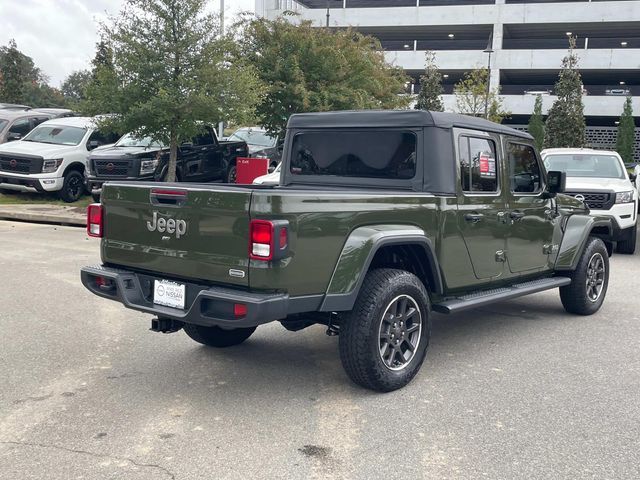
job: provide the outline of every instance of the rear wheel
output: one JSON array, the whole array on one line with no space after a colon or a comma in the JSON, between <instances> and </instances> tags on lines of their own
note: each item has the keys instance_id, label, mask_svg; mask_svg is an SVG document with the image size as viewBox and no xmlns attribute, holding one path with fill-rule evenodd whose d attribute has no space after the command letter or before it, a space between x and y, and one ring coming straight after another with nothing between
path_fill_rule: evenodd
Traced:
<instances>
[{"instance_id":1,"label":"rear wheel","mask_svg":"<svg viewBox=\"0 0 640 480\"><path fill-rule=\"evenodd\" d=\"M228 168L227 173L227 177L226 179L227 183L236 183L237 173L236 165L235 164L231 164Z\"/></svg>"},{"instance_id":2,"label":"rear wheel","mask_svg":"<svg viewBox=\"0 0 640 480\"><path fill-rule=\"evenodd\" d=\"M208 327L191 324L185 324L183 328L186 334L192 339L197 342L211 347L222 348L237 345L242 343L250 337L256 329L256 327L231 329L227 330L216 326Z\"/></svg>"},{"instance_id":3,"label":"rear wheel","mask_svg":"<svg viewBox=\"0 0 640 480\"><path fill-rule=\"evenodd\" d=\"M340 356L345 371L356 384L372 390L386 392L398 389L409 383L417 373L425 358L430 337L431 324L429 299L423 284L416 276L406 271L393 269L378 269L370 272L366 276L354 308L341 323L339 341Z\"/></svg>"},{"instance_id":4,"label":"rear wheel","mask_svg":"<svg viewBox=\"0 0 640 480\"><path fill-rule=\"evenodd\" d=\"M599 310L605 298L608 285L609 273L609 259L606 247L602 240L594 237L590 237L579 261L576 270L571 273L572 282L569 286L560 287L560 295L563 306L567 312L583 315L591 315Z\"/></svg>"},{"instance_id":5,"label":"rear wheel","mask_svg":"<svg viewBox=\"0 0 640 480\"><path fill-rule=\"evenodd\" d=\"M62 188L59 193L60 198L65 202L70 203L76 202L81 198L85 191L84 180L83 174L76 170L71 170L65 175Z\"/></svg>"},{"instance_id":6,"label":"rear wheel","mask_svg":"<svg viewBox=\"0 0 640 480\"><path fill-rule=\"evenodd\" d=\"M637 234L637 225L628 229L629 231L626 236L625 240L618 242L616 249L618 253L627 254L634 254L636 248Z\"/></svg>"}]
</instances>

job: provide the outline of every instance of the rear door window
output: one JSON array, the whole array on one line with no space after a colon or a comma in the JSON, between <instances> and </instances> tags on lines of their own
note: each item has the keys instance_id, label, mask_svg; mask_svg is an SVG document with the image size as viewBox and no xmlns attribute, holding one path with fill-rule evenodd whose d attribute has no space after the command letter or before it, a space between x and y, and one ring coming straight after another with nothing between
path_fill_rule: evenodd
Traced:
<instances>
[{"instance_id":1,"label":"rear door window","mask_svg":"<svg viewBox=\"0 0 640 480\"><path fill-rule=\"evenodd\" d=\"M206 129L201 133L192 139L195 146L209 146L215 144L211 130Z\"/></svg>"},{"instance_id":2,"label":"rear door window","mask_svg":"<svg viewBox=\"0 0 640 480\"><path fill-rule=\"evenodd\" d=\"M459 158L461 187L464 192L478 192L483 193L492 192L494 193L498 191L498 160L496 154L495 143L491 140L484 138L473 137L464 135L459 137L458 154Z\"/></svg>"},{"instance_id":3,"label":"rear door window","mask_svg":"<svg viewBox=\"0 0 640 480\"><path fill-rule=\"evenodd\" d=\"M381 130L341 131L324 131L298 133L293 139L290 172L295 175L353 177L391 179L412 179L416 173L417 139L415 133L408 131Z\"/></svg>"}]
</instances>

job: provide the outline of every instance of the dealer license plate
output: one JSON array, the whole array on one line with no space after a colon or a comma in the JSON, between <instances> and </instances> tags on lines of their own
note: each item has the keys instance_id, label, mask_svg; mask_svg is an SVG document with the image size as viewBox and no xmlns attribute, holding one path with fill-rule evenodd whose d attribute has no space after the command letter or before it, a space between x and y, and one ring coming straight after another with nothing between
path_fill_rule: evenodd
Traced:
<instances>
[{"instance_id":1,"label":"dealer license plate","mask_svg":"<svg viewBox=\"0 0 640 480\"><path fill-rule=\"evenodd\" d=\"M154 280L154 292L153 303L161 305L180 309L184 309L185 305L185 293L186 289L185 284L182 284L166 280Z\"/></svg>"}]
</instances>

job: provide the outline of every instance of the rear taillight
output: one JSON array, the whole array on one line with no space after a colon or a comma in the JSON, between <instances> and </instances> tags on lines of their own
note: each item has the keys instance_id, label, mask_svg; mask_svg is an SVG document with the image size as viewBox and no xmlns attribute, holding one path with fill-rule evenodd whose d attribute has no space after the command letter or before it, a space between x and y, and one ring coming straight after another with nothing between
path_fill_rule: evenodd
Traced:
<instances>
[{"instance_id":1,"label":"rear taillight","mask_svg":"<svg viewBox=\"0 0 640 480\"><path fill-rule=\"evenodd\" d=\"M280 259L286 257L288 246L288 221L282 221L252 220L250 224L250 232L249 255L251 259L258 260L267 261Z\"/></svg>"},{"instance_id":2,"label":"rear taillight","mask_svg":"<svg viewBox=\"0 0 640 480\"><path fill-rule=\"evenodd\" d=\"M87 213L87 234L92 237L96 237L101 238L103 235L103 212L101 204L92 204L88 206Z\"/></svg>"},{"instance_id":3,"label":"rear taillight","mask_svg":"<svg viewBox=\"0 0 640 480\"><path fill-rule=\"evenodd\" d=\"M270 221L252 220L250 226L250 258L267 261L272 259L274 247L274 230L273 225Z\"/></svg>"}]
</instances>

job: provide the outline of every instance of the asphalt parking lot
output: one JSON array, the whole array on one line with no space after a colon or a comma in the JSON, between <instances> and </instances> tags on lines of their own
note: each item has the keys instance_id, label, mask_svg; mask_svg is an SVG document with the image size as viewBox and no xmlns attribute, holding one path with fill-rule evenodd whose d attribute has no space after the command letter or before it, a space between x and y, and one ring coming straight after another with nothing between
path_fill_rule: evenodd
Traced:
<instances>
[{"instance_id":1,"label":"asphalt parking lot","mask_svg":"<svg viewBox=\"0 0 640 480\"><path fill-rule=\"evenodd\" d=\"M389 394L376 394L353 386L341 369L335 337L327 337L320 325L294 334L275 324L262 327L242 346L218 351L197 345L182 333L164 335L148 331L150 317L88 294L79 281L79 267L99 262L98 241L86 237L83 229L0 221L0 479L185 479L310 478L543 479L635 479L640 477L640 305L638 298L639 256L613 256L611 282L603 309L591 318L566 315L555 290L450 317L435 315L431 347L422 370L410 386Z\"/></svg>"}]
</instances>

